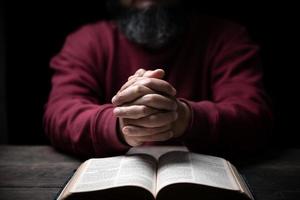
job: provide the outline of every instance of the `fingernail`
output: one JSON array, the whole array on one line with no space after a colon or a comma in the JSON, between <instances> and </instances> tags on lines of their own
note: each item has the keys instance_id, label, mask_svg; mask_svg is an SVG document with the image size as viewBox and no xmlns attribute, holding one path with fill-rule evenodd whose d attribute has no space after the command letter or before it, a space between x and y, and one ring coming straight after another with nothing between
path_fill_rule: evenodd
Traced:
<instances>
[{"instance_id":1,"label":"fingernail","mask_svg":"<svg viewBox=\"0 0 300 200\"><path fill-rule=\"evenodd\" d=\"M129 128L128 127L124 127L122 130L124 134L129 134Z\"/></svg>"},{"instance_id":2,"label":"fingernail","mask_svg":"<svg viewBox=\"0 0 300 200\"><path fill-rule=\"evenodd\" d=\"M116 99L116 97L115 95L112 99L112 103L114 103Z\"/></svg>"},{"instance_id":3,"label":"fingernail","mask_svg":"<svg viewBox=\"0 0 300 200\"><path fill-rule=\"evenodd\" d=\"M175 88L173 88L173 92L172 90L173 94L173 96L175 96L177 92Z\"/></svg>"},{"instance_id":4,"label":"fingernail","mask_svg":"<svg viewBox=\"0 0 300 200\"><path fill-rule=\"evenodd\" d=\"M156 71L161 73L161 77L164 77L165 75L165 71L162 69L157 69Z\"/></svg>"},{"instance_id":5,"label":"fingernail","mask_svg":"<svg viewBox=\"0 0 300 200\"><path fill-rule=\"evenodd\" d=\"M113 113L116 115L120 113L121 111L121 109L119 108L114 108Z\"/></svg>"},{"instance_id":6,"label":"fingernail","mask_svg":"<svg viewBox=\"0 0 300 200\"><path fill-rule=\"evenodd\" d=\"M142 69L139 69L136 73L137 76L143 76L143 75L145 71L145 70L141 68Z\"/></svg>"}]
</instances>

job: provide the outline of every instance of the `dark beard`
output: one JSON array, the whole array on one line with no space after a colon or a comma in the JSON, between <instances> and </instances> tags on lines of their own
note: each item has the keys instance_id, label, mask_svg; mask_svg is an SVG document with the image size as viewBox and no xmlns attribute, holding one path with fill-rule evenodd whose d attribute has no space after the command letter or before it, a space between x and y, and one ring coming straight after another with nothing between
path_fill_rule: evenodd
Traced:
<instances>
[{"instance_id":1,"label":"dark beard","mask_svg":"<svg viewBox=\"0 0 300 200\"><path fill-rule=\"evenodd\" d=\"M129 40L144 47L152 49L157 49L165 46L179 37L183 33L185 29L187 24L186 15L184 10L179 4L174 5L163 5L153 6L149 8L141 10L135 9L131 9L123 8L123 10L117 19L117 23L120 29L125 35Z\"/></svg>"}]
</instances>

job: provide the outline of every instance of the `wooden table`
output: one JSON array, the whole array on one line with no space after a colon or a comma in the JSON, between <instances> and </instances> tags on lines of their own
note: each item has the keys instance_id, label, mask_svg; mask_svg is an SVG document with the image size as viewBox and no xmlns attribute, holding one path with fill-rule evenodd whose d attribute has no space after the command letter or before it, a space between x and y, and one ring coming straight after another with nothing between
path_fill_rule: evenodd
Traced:
<instances>
[{"instance_id":1,"label":"wooden table","mask_svg":"<svg viewBox=\"0 0 300 200\"><path fill-rule=\"evenodd\" d=\"M67 180L82 161L67 155L58 152L49 146L0 146L0 200L4 200L11 199L16 200L20 199L43 200L52 200L63 186ZM254 162L238 167L241 173L245 175L255 195L257 200L300 200L300 149L289 149L278 151L271 151Z\"/></svg>"}]
</instances>

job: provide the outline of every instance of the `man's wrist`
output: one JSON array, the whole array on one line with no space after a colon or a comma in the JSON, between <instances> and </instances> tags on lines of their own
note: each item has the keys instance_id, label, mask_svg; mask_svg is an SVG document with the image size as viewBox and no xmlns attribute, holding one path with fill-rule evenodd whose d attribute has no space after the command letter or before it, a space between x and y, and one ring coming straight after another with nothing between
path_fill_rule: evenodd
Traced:
<instances>
[{"instance_id":1,"label":"man's wrist","mask_svg":"<svg viewBox=\"0 0 300 200\"><path fill-rule=\"evenodd\" d=\"M119 116L117 119L117 124L116 129L117 135L119 139L120 142L125 145L129 145L130 146L126 141L122 131L122 130L121 126L122 127Z\"/></svg>"},{"instance_id":2,"label":"man's wrist","mask_svg":"<svg viewBox=\"0 0 300 200\"><path fill-rule=\"evenodd\" d=\"M178 116L179 116L175 123L174 131L178 133L175 134L175 137L179 137L183 135L186 131L189 125L191 117L191 111L189 107L185 102L178 100L177 99L178 105Z\"/></svg>"}]
</instances>

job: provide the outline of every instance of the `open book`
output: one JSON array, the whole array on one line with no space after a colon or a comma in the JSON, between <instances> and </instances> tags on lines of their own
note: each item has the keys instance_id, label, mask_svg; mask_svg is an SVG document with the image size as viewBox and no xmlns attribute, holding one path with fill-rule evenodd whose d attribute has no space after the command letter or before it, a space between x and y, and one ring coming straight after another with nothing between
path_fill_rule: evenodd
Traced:
<instances>
[{"instance_id":1,"label":"open book","mask_svg":"<svg viewBox=\"0 0 300 200\"><path fill-rule=\"evenodd\" d=\"M167 199L200 199L204 200L209 199L230 199L232 200L237 199L245 200L254 199L244 181L234 166L224 159L217 157L189 152L185 147L173 146L165 146L161 147L142 147L132 148L126 155L113 157L92 159L87 160L81 165L60 194L58 199L101 199L105 200L120 199L142 200Z\"/></svg>"}]
</instances>

